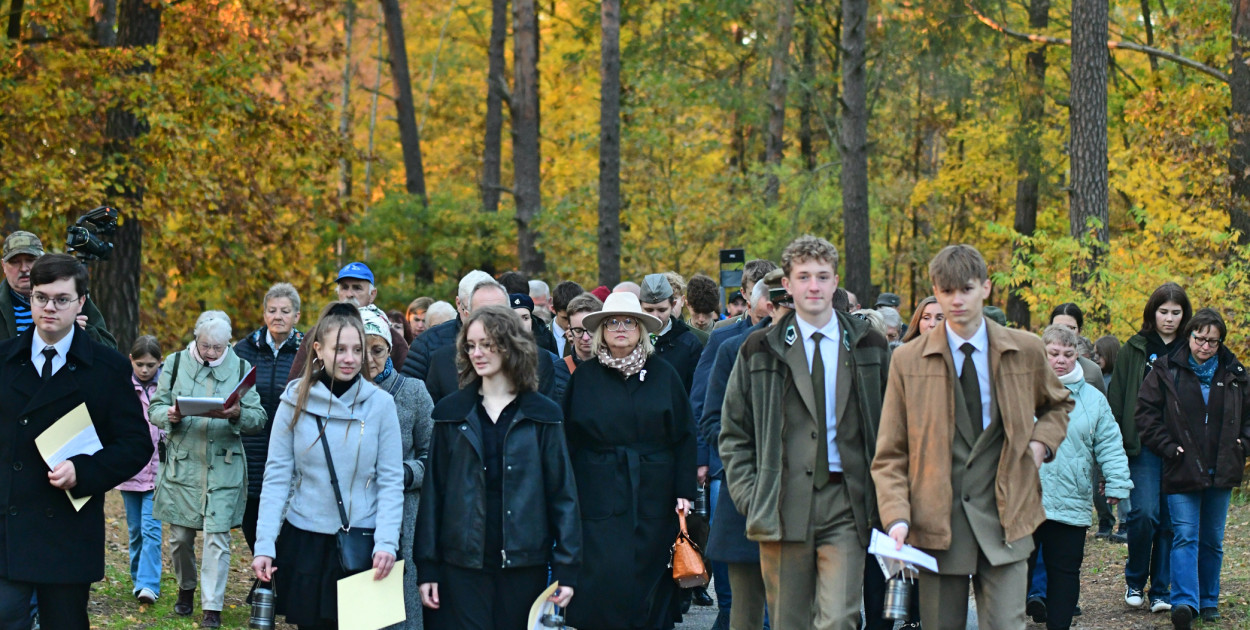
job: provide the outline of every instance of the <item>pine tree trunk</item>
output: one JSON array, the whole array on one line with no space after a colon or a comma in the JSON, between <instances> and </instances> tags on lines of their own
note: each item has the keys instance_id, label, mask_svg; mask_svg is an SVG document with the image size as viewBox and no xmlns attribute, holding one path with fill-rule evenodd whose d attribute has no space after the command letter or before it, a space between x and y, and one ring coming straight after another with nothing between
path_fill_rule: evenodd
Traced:
<instances>
[{"instance_id":1,"label":"pine tree trunk","mask_svg":"<svg viewBox=\"0 0 1250 630\"><path fill-rule=\"evenodd\" d=\"M388 40L388 51L391 66L397 112L396 112L405 172L405 185L407 193L417 196L423 205L429 205L424 176L420 140L416 119L414 101L409 70L401 8L398 0L381 0Z\"/></svg>"},{"instance_id":2,"label":"pine tree trunk","mask_svg":"<svg viewBox=\"0 0 1250 630\"><path fill-rule=\"evenodd\" d=\"M537 251L534 223L541 211L541 164L537 75L537 21L535 0L514 0L514 86L511 103L513 136L514 186L516 201L516 221L518 228L518 258L520 271L532 275L541 273L545 266L542 255Z\"/></svg>"},{"instance_id":3,"label":"pine tree trunk","mask_svg":"<svg viewBox=\"0 0 1250 630\"><path fill-rule=\"evenodd\" d=\"M839 144L842 160L841 175L845 252L845 271L842 284L859 298L861 304L872 304L876 298L871 282L871 247L868 198L867 142L866 29L868 2L864 0L842 0L842 115Z\"/></svg>"},{"instance_id":4,"label":"pine tree trunk","mask_svg":"<svg viewBox=\"0 0 1250 630\"><path fill-rule=\"evenodd\" d=\"M353 37L356 18L356 6L354 0L346 0L343 9L345 33L344 40L344 66L340 104L339 136L345 145L351 147L351 126L352 122L351 101L351 92L353 71L352 58ZM340 174L339 191L339 203L346 203L352 194L352 169L350 157L351 151L345 151L339 161Z\"/></svg>"},{"instance_id":5,"label":"pine tree trunk","mask_svg":"<svg viewBox=\"0 0 1250 630\"><path fill-rule=\"evenodd\" d=\"M788 60L793 31L795 7L794 0L778 0L777 5L777 22L771 56L767 102L768 106L768 118L765 151L765 164L769 167L765 192L765 204L770 208L778 203L780 182L777 171L781 163L784 152L785 111L788 77Z\"/></svg>"},{"instance_id":6,"label":"pine tree trunk","mask_svg":"<svg viewBox=\"0 0 1250 630\"><path fill-rule=\"evenodd\" d=\"M508 24L508 0L492 0L492 19L488 53L488 69L483 168L481 190L484 212L496 213L500 204L502 161L503 96L507 86L505 52Z\"/></svg>"},{"instance_id":7,"label":"pine tree trunk","mask_svg":"<svg viewBox=\"0 0 1250 630\"><path fill-rule=\"evenodd\" d=\"M111 240L115 247L110 261L95 264L92 270L92 298L100 309L109 328L124 353L138 336L140 324L140 285L143 239L141 221L144 191L141 180L142 158L133 154L132 141L148 131L147 122L133 112L120 107L108 110L106 126L107 153L126 156L131 167L127 175L118 180L112 194L119 198L114 204L122 211L122 220ZM142 0L120 0L116 45L123 48L155 47L159 38L163 5ZM140 73L154 72L153 63L145 61L133 70Z\"/></svg>"},{"instance_id":8,"label":"pine tree trunk","mask_svg":"<svg viewBox=\"0 0 1250 630\"><path fill-rule=\"evenodd\" d=\"M1231 91L1231 115L1229 124L1230 144L1229 166L1231 178L1231 197L1229 207L1230 223L1232 228L1239 231L1238 243L1243 245L1250 242L1250 65L1250 7L1250 0L1232 0L1232 49L1233 55L1230 87Z\"/></svg>"},{"instance_id":9,"label":"pine tree trunk","mask_svg":"<svg viewBox=\"0 0 1250 630\"><path fill-rule=\"evenodd\" d=\"M620 188L620 97L621 93L620 70L620 0L601 0L601 99L598 228L598 272L599 284L610 287L619 283L621 276L620 264L621 252L620 212L621 205Z\"/></svg>"},{"instance_id":10,"label":"pine tree trunk","mask_svg":"<svg viewBox=\"0 0 1250 630\"><path fill-rule=\"evenodd\" d=\"M1092 257L1087 264L1079 263L1072 271L1072 287L1085 290L1089 281L1095 278L1104 256L1109 238L1108 225L1107 90L1109 55L1106 45L1108 38L1108 0L1074 0L1072 8L1072 28L1070 116L1071 138L1070 143L1071 184L1069 193L1071 234L1091 247Z\"/></svg>"},{"instance_id":11,"label":"pine tree trunk","mask_svg":"<svg viewBox=\"0 0 1250 630\"><path fill-rule=\"evenodd\" d=\"M1016 144L1019 148L1017 166L1019 179L1017 183L1014 230L1022 236L1032 236L1036 228L1042 164L1040 137L1045 111L1045 75L1047 70L1046 47L1042 45L1026 54L1026 72L1021 90L1021 112ZM1008 297L1006 315L1018 327L1029 330L1031 317L1029 306L1022 296L1032 285L1026 281L1011 290ZM1032 0L1029 9L1031 27L1037 33L1048 26L1050 0ZM1018 261L1027 260L1033 249L1017 246L1013 252Z\"/></svg>"},{"instance_id":12,"label":"pine tree trunk","mask_svg":"<svg viewBox=\"0 0 1250 630\"><path fill-rule=\"evenodd\" d=\"M801 48L801 71L802 97L800 103L800 125L799 132L800 152L806 169L811 170L816 166L815 149L813 145L813 134L812 121L814 114L814 84L816 76L815 67L815 27L810 0L804 13L803 30L803 38Z\"/></svg>"}]
</instances>

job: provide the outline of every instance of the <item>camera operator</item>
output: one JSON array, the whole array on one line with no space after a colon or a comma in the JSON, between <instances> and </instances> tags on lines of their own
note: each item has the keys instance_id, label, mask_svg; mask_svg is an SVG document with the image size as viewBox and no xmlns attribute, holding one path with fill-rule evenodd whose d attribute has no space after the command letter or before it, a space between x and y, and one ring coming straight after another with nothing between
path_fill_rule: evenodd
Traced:
<instances>
[{"instance_id":1,"label":"camera operator","mask_svg":"<svg viewBox=\"0 0 1250 630\"><path fill-rule=\"evenodd\" d=\"M15 231L4 239L2 254L2 265L5 278L0 283L0 340L18 336L32 325L30 298L31 292L30 273L35 261L45 253L40 239L29 231ZM78 326L86 332L91 339L116 350L116 340L107 328L102 314L88 296L81 311L76 319Z\"/></svg>"}]
</instances>

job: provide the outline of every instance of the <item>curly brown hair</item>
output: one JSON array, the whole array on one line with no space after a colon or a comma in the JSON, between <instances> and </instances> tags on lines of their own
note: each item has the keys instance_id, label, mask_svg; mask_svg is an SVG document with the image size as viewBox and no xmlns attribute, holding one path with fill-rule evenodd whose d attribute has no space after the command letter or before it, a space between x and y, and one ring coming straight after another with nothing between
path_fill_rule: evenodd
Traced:
<instances>
[{"instance_id":1,"label":"curly brown hair","mask_svg":"<svg viewBox=\"0 0 1250 630\"><path fill-rule=\"evenodd\" d=\"M794 265L800 263L810 261L816 261L828 263L836 270L839 260L838 252L835 246L827 240L811 235L803 235L788 244L782 254L782 270L788 278Z\"/></svg>"},{"instance_id":2,"label":"curly brown hair","mask_svg":"<svg viewBox=\"0 0 1250 630\"><path fill-rule=\"evenodd\" d=\"M538 354L532 332L524 326L519 316L509 307L492 305L481 307L473 311L458 333L456 339L456 360L459 386L464 389L481 381L466 353L466 336L474 323L480 323L486 335L495 346L495 350L502 358L502 372L513 385L518 393L538 390L537 368Z\"/></svg>"},{"instance_id":3,"label":"curly brown hair","mask_svg":"<svg viewBox=\"0 0 1250 630\"><path fill-rule=\"evenodd\" d=\"M700 313L717 313L720 309L720 299L718 286L712 278L703 274L696 274L689 281L687 285L686 300L693 312Z\"/></svg>"}]
</instances>

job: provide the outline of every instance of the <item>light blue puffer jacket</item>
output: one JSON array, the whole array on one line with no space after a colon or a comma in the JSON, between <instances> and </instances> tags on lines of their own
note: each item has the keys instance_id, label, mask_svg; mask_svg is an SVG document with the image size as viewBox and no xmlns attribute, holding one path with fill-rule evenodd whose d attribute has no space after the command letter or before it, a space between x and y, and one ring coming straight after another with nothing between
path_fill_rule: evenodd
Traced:
<instances>
[{"instance_id":1,"label":"light blue puffer jacket","mask_svg":"<svg viewBox=\"0 0 1250 630\"><path fill-rule=\"evenodd\" d=\"M1054 459L1041 467L1040 474L1043 493L1043 504L1047 519L1074 526L1087 527L1092 524L1093 469L1096 461L1100 465L1106 482L1105 495L1109 498L1126 499L1133 485L1129 473L1128 464L1119 427L1105 396L1079 378L1075 383L1064 385L1070 390L1076 406L1069 415L1067 434Z\"/></svg>"}]
</instances>

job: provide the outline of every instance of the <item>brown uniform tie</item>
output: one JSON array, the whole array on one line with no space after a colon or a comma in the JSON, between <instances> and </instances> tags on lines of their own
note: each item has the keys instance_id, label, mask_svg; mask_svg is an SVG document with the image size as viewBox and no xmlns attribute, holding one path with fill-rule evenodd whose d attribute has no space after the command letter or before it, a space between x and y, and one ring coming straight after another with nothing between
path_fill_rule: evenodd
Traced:
<instances>
[{"instance_id":1,"label":"brown uniform tie","mask_svg":"<svg viewBox=\"0 0 1250 630\"><path fill-rule=\"evenodd\" d=\"M974 435L979 437L983 430L983 421L981 399L978 374L972 356L976 349L971 343L964 343L960 348L965 355L961 373L959 378L966 406L974 431Z\"/></svg>"},{"instance_id":2,"label":"brown uniform tie","mask_svg":"<svg viewBox=\"0 0 1250 630\"><path fill-rule=\"evenodd\" d=\"M825 336L819 332L814 332L811 337L814 342L814 351L811 374L816 407L816 423L818 427L818 441L814 474L814 487L821 490L829 480L827 411L826 407L825 373L821 348L821 342Z\"/></svg>"}]
</instances>

